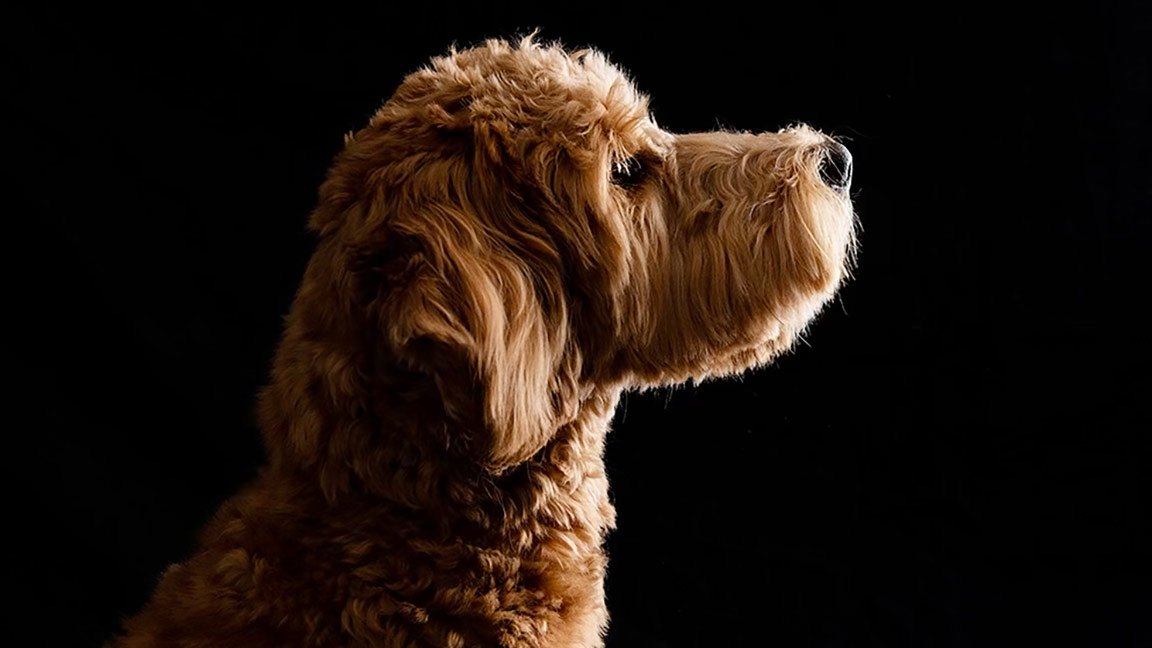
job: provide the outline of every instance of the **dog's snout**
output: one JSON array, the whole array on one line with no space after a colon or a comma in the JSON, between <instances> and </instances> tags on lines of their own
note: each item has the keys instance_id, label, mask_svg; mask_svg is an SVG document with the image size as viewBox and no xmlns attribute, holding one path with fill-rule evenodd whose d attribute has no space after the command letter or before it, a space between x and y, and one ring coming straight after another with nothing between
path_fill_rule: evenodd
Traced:
<instances>
[{"instance_id":1,"label":"dog's snout","mask_svg":"<svg viewBox=\"0 0 1152 648\"><path fill-rule=\"evenodd\" d=\"M830 142L825 148L820 168L820 176L823 182L834 189L842 191L846 191L851 184L853 160L851 154L845 146L837 142Z\"/></svg>"}]
</instances>

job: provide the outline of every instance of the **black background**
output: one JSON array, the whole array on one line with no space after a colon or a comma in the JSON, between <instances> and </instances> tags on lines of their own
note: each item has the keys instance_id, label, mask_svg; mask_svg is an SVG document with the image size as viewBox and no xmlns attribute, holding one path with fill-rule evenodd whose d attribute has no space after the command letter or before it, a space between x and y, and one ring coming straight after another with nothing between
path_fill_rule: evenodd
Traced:
<instances>
[{"instance_id":1,"label":"black background","mask_svg":"<svg viewBox=\"0 0 1152 648\"><path fill-rule=\"evenodd\" d=\"M539 39L599 48L632 73L662 126L677 133L726 127L769 131L800 120L846 138L857 160L853 193L864 230L856 275L792 355L740 379L626 396L609 439L608 460L620 526L609 541L610 646L1152 646L1152 517L1147 316L1152 173L1152 21L1138 6L874 8L862 3L506 6L428 2L401 9L225 12L165 2L143 11L40 9L9 15L1 27L8 89L2 100L10 199L4 248L12 426L5 430L9 555L17 606L8 625L38 630L36 645L96 645L143 604L164 566L187 557L196 531L227 496L254 475L264 457L251 411L313 241L303 228L320 182L346 131L358 129L407 74L450 46L541 30Z\"/></svg>"}]
</instances>

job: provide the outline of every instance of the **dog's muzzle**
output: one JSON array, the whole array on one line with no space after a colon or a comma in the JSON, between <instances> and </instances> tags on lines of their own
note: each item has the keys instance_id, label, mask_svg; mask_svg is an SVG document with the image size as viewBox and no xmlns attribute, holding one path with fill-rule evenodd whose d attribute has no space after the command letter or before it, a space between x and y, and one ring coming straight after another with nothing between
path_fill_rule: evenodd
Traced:
<instances>
[{"instance_id":1,"label":"dog's muzzle","mask_svg":"<svg viewBox=\"0 0 1152 648\"><path fill-rule=\"evenodd\" d=\"M826 146L820 168L820 176L822 181L835 190L846 193L851 183L852 175L852 155L846 147L837 142L831 142Z\"/></svg>"}]
</instances>

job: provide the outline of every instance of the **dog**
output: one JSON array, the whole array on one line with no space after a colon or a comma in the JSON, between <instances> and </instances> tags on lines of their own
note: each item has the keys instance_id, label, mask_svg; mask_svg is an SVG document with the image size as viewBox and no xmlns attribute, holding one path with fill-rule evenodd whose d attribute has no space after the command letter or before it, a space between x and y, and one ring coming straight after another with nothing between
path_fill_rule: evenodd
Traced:
<instances>
[{"instance_id":1,"label":"dog","mask_svg":"<svg viewBox=\"0 0 1152 648\"><path fill-rule=\"evenodd\" d=\"M194 556L165 570L150 601L108 645L123 648L151 646L388 646L548 648L601 646L607 622L603 541L616 522L602 456L611 417L623 391L728 375L765 364L792 347L854 268L858 225L849 194L853 158L841 143L804 124L769 133L714 132L676 135L659 128L630 79L597 50L573 51L529 37L513 43L495 39L438 57L408 77L359 132L348 134L322 184L308 224L319 240L289 312L268 383L260 392L256 410L269 457L258 478L224 504L202 532Z\"/></svg>"}]
</instances>

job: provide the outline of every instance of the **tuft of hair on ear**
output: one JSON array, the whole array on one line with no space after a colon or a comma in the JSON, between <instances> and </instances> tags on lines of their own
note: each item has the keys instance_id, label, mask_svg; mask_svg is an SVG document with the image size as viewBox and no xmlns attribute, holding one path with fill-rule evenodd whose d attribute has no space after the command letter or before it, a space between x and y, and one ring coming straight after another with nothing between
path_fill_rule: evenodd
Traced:
<instances>
[{"instance_id":1,"label":"tuft of hair on ear","mask_svg":"<svg viewBox=\"0 0 1152 648\"><path fill-rule=\"evenodd\" d=\"M496 475L527 460L544 447L571 414L576 372L572 362L566 310L558 268L526 261L531 255L506 236L498 236L481 225L483 219L459 206L423 205L421 215L399 215L412 232L385 237L378 247L349 248L349 264L361 302L372 308L390 354L410 369L428 374L437 388L446 416L461 428L459 438L472 442L469 451L484 468Z\"/></svg>"},{"instance_id":2,"label":"tuft of hair on ear","mask_svg":"<svg viewBox=\"0 0 1152 648\"><path fill-rule=\"evenodd\" d=\"M351 298L358 307L371 308L374 301L383 296L390 286L404 285L414 274L420 264L422 248L417 238L398 232L390 232L380 241L348 243L344 245L346 264L350 277Z\"/></svg>"}]
</instances>

